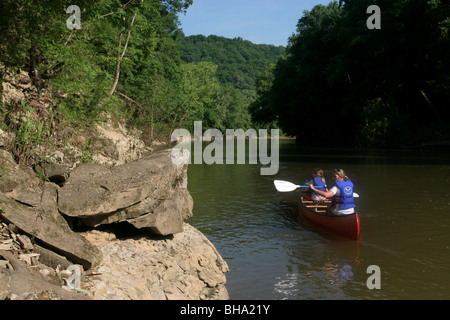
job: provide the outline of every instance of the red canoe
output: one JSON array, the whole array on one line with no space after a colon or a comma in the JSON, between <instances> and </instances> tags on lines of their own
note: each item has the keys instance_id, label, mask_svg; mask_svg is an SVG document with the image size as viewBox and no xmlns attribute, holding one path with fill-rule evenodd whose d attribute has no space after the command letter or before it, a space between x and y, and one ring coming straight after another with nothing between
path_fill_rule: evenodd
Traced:
<instances>
[{"instance_id":1,"label":"red canoe","mask_svg":"<svg viewBox=\"0 0 450 320\"><path fill-rule=\"evenodd\" d=\"M359 240L360 230L360 220L357 212L353 214L341 216L331 216L326 213L331 202L327 201L319 203L305 200L300 195L299 209L302 216L317 225L327 230L342 236L355 240Z\"/></svg>"}]
</instances>

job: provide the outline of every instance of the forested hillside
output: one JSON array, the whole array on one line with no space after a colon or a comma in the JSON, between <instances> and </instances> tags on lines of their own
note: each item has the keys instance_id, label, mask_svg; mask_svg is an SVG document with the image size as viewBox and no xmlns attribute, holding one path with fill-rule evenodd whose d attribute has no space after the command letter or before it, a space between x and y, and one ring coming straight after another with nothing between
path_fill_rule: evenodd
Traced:
<instances>
[{"instance_id":1,"label":"forested hillside","mask_svg":"<svg viewBox=\"0 0 450 320\"><path fill-rule=\"evenodd\" d=\"M241 39L228 39L217 37L184 37L178 18L192 4L192 0L141 0L78 1L76 7L64 0L45 1L29 0L5 0L0 2L0 82L2 129L13 134L14 138L10 146L17 159L24 159L32 155L34 147L62 145L71 136L103 119L106 113L127 122L130 127L141 129L144 141L169 140L172 132L181 127L192 130L194 121L203 121L203 129L249 128L254 126L247 106L255 99L255 77L270 63L276 62L285 49L271 46L258 46ZM91 142L82 148L89 150Z\"/></svg>"},{"instance_id":2,"label":"forested hillside","mask_svg":"<svg viewBox=\"0 0 450 320\"><path fill-rule=\"evenodd\" d=\"M450 139L450 60L450 5L448 1L432 0L376 1L366 0L331 1L328 6L318 5L308 11L299 20L296 33L290 38L286 57L280 60L274 69L265 73L258 83L258 97L251 109L255 121L271 123L275 119L285 132L296 136L301 144L317 146L370 147L396 147L413 146L430 141L444 141ZM369 29L366 24L370 16L366 9L375 3L381 10L381 29Z\"/></svg>"},{"instance_id":3,"label":"forested hillside","mask_svg":"<svg viewBox=\"0 0 450 320\"><path fill-rule=\"evenodd\" d=\"M207 112L210 118L205 118L210 126L222 130L229 128L242 129L267 127L272 129L276 128L277 123L257 123L252 120L249 108L256 98L256 84L258 77L262 75L266 69L275 64L285 53L285 48L281 46L277 47L272 45L258 45L241 38L231 39L213 35L207 36L197 35L180 38L182 60L188 63L208 62L217 66L216 77L220 84L218 95L214 104Z\"/></svg>"},{"instance_id":4,"label":"forested hillside","mask_svg":"<svg viewBox=\"0 0 450 320\"><path fill-rule=\"evenodd\" d=\"M216 75L219 81L223 84L229 84L238 89L247 90L254 90L256 77L265 70L268 65L276 63L281 56L285 53L285 48L281 46L277 47L272 45L258 45L241 38L230 39L213 35L206 37L202 35L184 37L181 42L183 46L181 53L181 58L186 62L191 62L208 61L217 65L218 69Z\"/></svg>"},{"instance_id":5,"label":"forested hillside","mask_svg":"<svg viewBox=\"0 0 450 320\"><path fill-rule=\"evenodd\" d=\"M194 121L203 121L203 129L215 128L223 131L227 128L281 128L285 133L298 137L301 144L382 147L414 146L424 142L450 139L449 115L450 85L450 4L441 0L376 1L381 8L381 29L367 29L367 8L374 3L369 0L332 1L328 6L318 5L300 17L296 32L290 39L288 48L253 44L240 38L231 39L215 36L184 36L177 17L192 5L192 0L141 0L78 1L79 21L74 18L74 12L66 0L2 0L0 4L0 82L2 129L13 133L16 138L10 147L19 158L32 153L33 146L52 145L50 138L63 133L59 140L62 144L67 136L102 119L106 112L126 121L132 127L141 129L144 140L167 139L176 128L192 129ZM17 96L10 96L9 89L19 91Z\"/></svg>"},{"instance_id":6,"label":"forested hillside","mask_svg":"<svg viewBox=\"0 0 450 320\"><path fill-rule=\"evenodd\" d=\"M26 0L5 0L0 2L0 80L10 86L16 86L27 79L10 80L23 72L27 73L33 82L18 96L11 100L2 93L1 113L4 118L2 129L10 130L20 137L25 131L28 139L32 136L38 138L37 144L42 144L46 138L54 136L57 130L69 130L88 126L93 122L100 120L105 111L127 120L129 125L141 129L148 141L158 138L167 140L173 130L191 119L201 117L199 109L211 102L215 80L213 67L196 64L184 64L180 58L177 38L181 35L177 15L188 8L193 0L143 0L77 1L79 21L74 10L68 10L71 3L63 0L48 1ZM26 118L19 116L26 114Z\"/></svg>"}]
</instances>

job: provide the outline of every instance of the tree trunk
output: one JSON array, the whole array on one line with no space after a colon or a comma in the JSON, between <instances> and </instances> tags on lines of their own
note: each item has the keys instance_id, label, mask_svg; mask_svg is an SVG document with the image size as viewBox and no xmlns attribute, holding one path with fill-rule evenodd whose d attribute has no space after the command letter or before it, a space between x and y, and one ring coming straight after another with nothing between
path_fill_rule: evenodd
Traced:
<instances>
[{"instance_id":1,"label":"tree trunk","mask_svg":"<svg viewBox=\"0 0 450 320\"><path fill-rule=\"evenodd\" d=\"M118 49L116 68L115 79L112 87L110 91L110 94L113 95L116 89L118 82L120 73L121 55L119 50ZM120 49L122 41L122 36L123 32L121 32L119 36L119 49Z\"/></svg>"},{"instance_id":2,"label":"tree trunk","mask_svg":"<svg viewBox=\"0 0 450 320\"><path fill-rule=\"evenodd\" d=\"M120 47L121 49L123 31L120 32L118 44L119 45L117 59L116 70L115 79L112 87L109 94L113 95L116 89L118 82L120 74L120 68L121 62L126 52L128 45L131 33L131 28L134 24L137 13L135 13L133 17L132 21L130 25L130 29L128 33L124 48L121 54L120 53Z\"/></svg>"}]
</instances>

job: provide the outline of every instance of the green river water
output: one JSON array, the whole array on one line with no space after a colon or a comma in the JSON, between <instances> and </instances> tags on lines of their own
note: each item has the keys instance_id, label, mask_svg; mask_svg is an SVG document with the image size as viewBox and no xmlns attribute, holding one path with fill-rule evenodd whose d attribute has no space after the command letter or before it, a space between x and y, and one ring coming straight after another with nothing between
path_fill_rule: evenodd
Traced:
<instances>
[{"instance_id":1,"label":"green river water","mask_svg":"<svg viewBox=\"0 0 450 320\"><path fill-rule=\"evenodd\" d=\"M450 153L434 151L401 151L311 150L298 148L293 140L280 140L280 169L275 176L261 176L260 171L261 165L238 164L230 165L193 164L189 166L189 189L194 199L194 215L188 222L199 229L211 240L230 267L226 285L232 300L364 299L450 299ZM332 182L330 172L335 168L343 168L355 185L355 191L361 196L356 201L361 220L361 236L359 241L348 240L326 232L299 217L297 206L298 192L278 193L272 182L276 179L302 184L311 177L311 172L316 166L325 169L328 184ZM366 284L373 273L368 273L369 266L379 266L379 289L370 289Z\"/></svg>"}]
</instances>

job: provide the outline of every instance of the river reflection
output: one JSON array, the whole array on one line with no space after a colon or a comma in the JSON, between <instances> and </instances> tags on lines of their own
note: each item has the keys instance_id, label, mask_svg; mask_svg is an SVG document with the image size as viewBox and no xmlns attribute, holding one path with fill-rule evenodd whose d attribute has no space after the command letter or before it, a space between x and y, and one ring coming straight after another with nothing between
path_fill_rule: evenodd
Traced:
<instances>
[{"instance_id":1,"label":"river reflection","mask_svg":"<svg viewBox=\"0 0 450 320\"><path fill-rule=\"evenodd\" d=\"M450 299L450 278L448 274L450 262L450 199L449 195L450 171L450 155L441 153L354 151L341 152L334 150L306 150L297 148L292 141L281 141L280 170L276 176L261 176L259 165L190 165L189 170L189 189L194 199L194 217L188 221L207 235L230 266L227 287L232 299ZM272 184L275 179L301 183L310 177L312 169L320 165L328 174L336 167L344 169L355 184L355 191L360 194L357 204L361 219L361 236L359 241L348 240L329 233L311 224L299 216L297 209L298 192L283 194L277 192ZM366 270L372 265L380 266L381 273L381 290L369 290L366 285L369 275Z\"/></svg>"}]
</instances>

